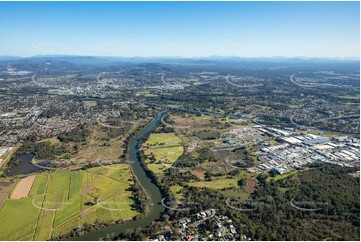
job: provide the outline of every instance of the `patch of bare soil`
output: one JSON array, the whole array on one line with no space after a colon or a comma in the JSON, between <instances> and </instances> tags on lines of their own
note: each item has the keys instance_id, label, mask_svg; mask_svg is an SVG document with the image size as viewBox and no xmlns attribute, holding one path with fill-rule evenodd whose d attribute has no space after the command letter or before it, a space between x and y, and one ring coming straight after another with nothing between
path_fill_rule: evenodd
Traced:
<instances>
[{"instance_id":1,"label":"patch of bare soil","mask_svg":"<svg viewBox=\"0 0 361 242\"><path fill-rule=\"evenodd\" d=\"M31 189L31 188L36 176L34 175L21 179L20 181L19 181L11 195L10 198L14 199L18 199L22 198L27 197Z\"/></svg>"}]
</instances>

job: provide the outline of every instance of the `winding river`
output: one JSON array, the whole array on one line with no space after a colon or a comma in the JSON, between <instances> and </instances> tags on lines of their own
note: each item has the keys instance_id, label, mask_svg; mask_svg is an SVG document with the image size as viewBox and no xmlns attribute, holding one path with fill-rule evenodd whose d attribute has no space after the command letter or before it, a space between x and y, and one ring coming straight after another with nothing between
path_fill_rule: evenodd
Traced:
<instances>
[{"instance_id":1,"label":"winding river","mask_svg":"<svg viewBox=\"0 0 361 242\"><path fill-rule=\"evenodd\" d=\"M161 198L162 200L161 192L159 188L153 181L149 174L145 171L141 163L139 156L139 152L138 148L142 138L149 134L160 122L161 118L162 118L164 113L160 112L157 117L140 132L136 137L131 140L128 151L129 159L131 168L135 176L140 184L144 189L150 199L152 204L148 213L142 218L119 224L110 225L106 227L86 233L80 236L76 237L69 238L69 240L98 240L102 238L106 237L107 234L114 233L118 233L126 229L131 229L139 227L144 227L151 224L151 222L160 218L164 208L161 204Z\"/></svg>"}]
</instances>

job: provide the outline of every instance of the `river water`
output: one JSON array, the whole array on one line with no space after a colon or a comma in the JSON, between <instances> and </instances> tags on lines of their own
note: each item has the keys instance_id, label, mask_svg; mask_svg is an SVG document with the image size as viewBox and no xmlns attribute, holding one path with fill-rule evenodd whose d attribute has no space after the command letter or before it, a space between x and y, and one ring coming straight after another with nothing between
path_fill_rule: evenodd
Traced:
<instances>
[{"instance_id":1,"label":"river water","mask_svg":"<svg viewBox=\"0 0 361 242\"><path fill-rule=\"evenodd\" d=\"M139 156L139 152L138 148L142 138L149 134L160 122L161 118L163 117L163 113L161 111L156 118L156 119L146 126L141 133L131 140L128 151L129 159L131 168L135 176L140 184L144 189L150 198L152 204L148 213L142 218L119 224L110 225L104 228L86 233L83 235L76 237L69 238L69 240L99 240L100 238L104 238L107 234L114 233L118 233L126 229L133 229L139 227L144 227L151 224L151 222L160 218L164 208L161 204L161 198L162 200L161 192L159 188L153 181L148 173L144 169L141 164Z\"/></svg>"},{"instance_id":2,"label":"river water","mask_svg":"<svg viewBox=\"0 0 361 242\"><path fill-rule=\"evenodd\" d=\"M9 175L14 176L14 175L27 174L32 173L37 171L42 170L42 169L32 164L31 162L35 156L35 154L31 153L27 154L23 154L17 155L17 157L19 160L19 164L14 166L9 169Z\"/></svg>"}]
</instances>

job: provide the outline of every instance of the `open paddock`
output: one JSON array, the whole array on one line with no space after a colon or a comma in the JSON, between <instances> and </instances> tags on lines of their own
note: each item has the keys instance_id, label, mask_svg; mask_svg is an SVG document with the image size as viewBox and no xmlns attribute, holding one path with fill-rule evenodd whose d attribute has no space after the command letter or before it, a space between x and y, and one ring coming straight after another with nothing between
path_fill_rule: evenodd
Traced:
<instances>
[{"instance_id":1,"label":"open paddock","mask_svg":"<svg viewBox=\"0 0 361 242\"><path fill-rule=\"evenodd\" d=\"M82 226L86 223L102 222L107 223L123 220L130 220L139 214L133 207L135 200L132 193L129 189L134 182L128 164L120 164L107 167L97 167L82 171L67 171L55 172L47 174L40 174L29 176L20 180L11 193L11 198L4 198L5 202L2 208L0 208L0 221L2 221L1 227L0 240L51 240L70 232L71 230Z\"/></svg>"}]
</instances>

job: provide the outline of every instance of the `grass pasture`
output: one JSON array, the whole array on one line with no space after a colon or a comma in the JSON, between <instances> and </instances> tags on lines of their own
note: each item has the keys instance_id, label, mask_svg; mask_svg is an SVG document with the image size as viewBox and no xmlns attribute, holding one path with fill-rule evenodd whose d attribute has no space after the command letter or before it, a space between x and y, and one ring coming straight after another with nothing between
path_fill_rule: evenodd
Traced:
<instances>
[{"instance_id":1,"label":"grass pasture","mask_svg":"<svg viewBox=\"0 0 361 242\"><path fill-rule=\"evenodd\" d=\"M35 234L33 238L33 240L48 240L51 238L52 232L53 223L55 215L55 211L41 211L39 217L39 221L37 225L35 230Z\"/></svg>"},{"instance_id":2,"label":"grass pasture","mask_svg":"<svg viewBox=\"0 0 361 242\"><path fill-rule=\"evenodd\" d=\"M153 154L155 161L151 161L150 158L145 160L149 169L153 171L156 174L162 174L164 170L168 168L182 155L184 151L183 140L174 133L155 133L150 135L148 139L143 146L144 152L149 158Z\"/></svg>"},{"instance_id":3,"label":"grass pasture","mask_svg":"<svg viewBox=\"0 0 361 242\"><path fill-rule=\"evenodd\" d=\"M71 232L72 230L72 229L76 228L81 227L80 220L80 219L81 218L77 217L64 223L57 227L53 228L52 235L53 238L55 238L67 233Z\"/></svg>"},{"instance_id":4,"label":"grass pasture","mask_svg":"<svg viewBox=\"0 0 361 242\"><path fill-rule=\"evenodd\" d=\"M167 147L161 148L149 149L145 152L147 155L153 153L156 160L159 161L168 161L172 163L178 159L183 153L184 149L183 146L177 146L175 147Z\"/></svg>"},{"instance_id":5,"label":"grass pasture","mask_svg":"<svg viewBox=\"0 0 361 242\"><path fill-rule=\"evenodd\" d=\"M20 240L23 238L34 234L36 227L37 223L36 222L40 213L39 209L33 206L32 201L33 198L29 197L30 198L24 198L13 200L10 199L6 201L3 207L0 212L1 229L0 230L0 240Z\"/></svg>"},{"instance_id":6,"label":"grass pasture","mask_svg":"<svg viewBox=\"0 0 361 242\"><path fill-rule=\"evenodd\" d=\"M189 182L188 185L194 187L207 187L213 189L233 188L237 188L239 187L238 182L241 178L247 178L248 174L247 172L243 170L238 175L234 176L223 175L208 181L204 180L201 181ZM204 169L207 170L212 166L208 166L207 164L202 164L201 168L202 167L206 168Z\"/></svg>"},{"instance_id":7,"label":"grass pasture","mask_svg":"<svg viewBox=\"0 0 361 242\"><path fill-rule=\"evenodd\" d=\"M238 185L237 183L239 179L236 177L234 178L228 178L214 179L211 181L205 181L189 182L188 185L194 187L207 187L213 189L217 189L230 188L237 187Z\"/></svg>"},{"instance_id":8,"label":"grass pasture","mask_svg":"<svg viewBox=\"0 0 361 242\"><path fill-rule=\"evenodd\" d=\"M179 137L174 134L176 133L151 133L147 141L146 140L145 145L155 146L160 145L166 145L177 144L181 144L182 142L182 141Z\"/></svg>"},{"instance_id":9,"label":"grass pasture","mask_svg":"<svg viewBox=\"0 0 361 242\"><path fill-rule=\"evenodd\" d=\"M178 201L183 200L181 199L185 196L181 193L181 191L183 188L184 187L177 185L173 185L175 186L170 186L170 189L176 200Z\"/></svg>"},{"instance_id":10,"label":"grass pasture","mask_svg":"<svg viewBox=\"0 0 361 242\"><path fill-rule=\"evenodd\" d=\"M87 100L89 101L83 101L83 106L86 108L93 107L97 105L97 102L95 101L91 101Z\"/></svg>"},{"instance_id":11,"label":"grass pasture","mask_svg":"<svg viewBox=\"0 0 361 242\"><path fill-rule=\"evenodd\" d=\"M80 193L79 195L78 193L71 201L64 203L64 205L60 207L60 209L56 211L55 219L54 222L54 226L56 227L67 221L76 216L79 216L81 211L81 202L82 202Z\"/></svg>"},{"instance_id":12,"label":"grass pasture","mask_svg":"<svg viewBox=\"0 0 361 242\"><path fill-rule=\"evenodd\" d=\"M45 194L48 182L49 176L50 175L45 174L43 175L37 175L30 191L29 195L32 196L38 195Z\"/></svg>"},{"instance_id":13,"label":"grass pasture","mask_svg":"<svg viewBox=\"0 0 361 242\"><path fill-rule=\"evenodd\" d=\"M60 173L55 173L51 174L50 179L47 190L47 193L57 193L60 191L68 190L69 189L70 177L70 173L68 172L58 172Z\"/></svg>"},{"instance_id":14,"label":"grass pasture","mask_svg":"<svg viewBox=\"0 0 361 242\"><path fill-rule=\"evenodd\" d=\"M85 171L69 171L55 172L48 174L37 174L30 191L27 197L16 199L7 198L3 206L0 210L0 240L50 240L65 234L85 223L106 222L111 222L121 220L129 220L138 214L133 208L135 200L128 188L132 185L133 181L130 169L127 164L120 164L107 167L101 167L91 168Z\"/></svg>"},{"instance_id":15,"label":"grass pasture","mask_svg":"<svg viewBox=\"0 0 361 242\"><path fill-rule=\"evenodd\" d=\"M57 145L57 144L61 143L57 137L53 137L49 138L46 138L39 141L36 143L49 142L53 145Z\"/></svg>"},{"instance_id":16,"label":"grass pasture","mask_svg":"<svg viewBox=\"0 0 361 242\"><path fill-rule=\"evenodd\" d=\"M344 99L359 100L360 98L360 96L336 96L337 98Z\"/></svg>"},{"instance_id":17,"label":"grass pasture","mask_svg":"<svg viewBox=\"0 0 361 242\"><path fill-rule=\"evenodd\" d=\"M70 177L70 182L69 191L68 200L70 200L72 198L81 191L81 187L82 175L80 172L73 172Z\"/></svg>"}]
</instances>

